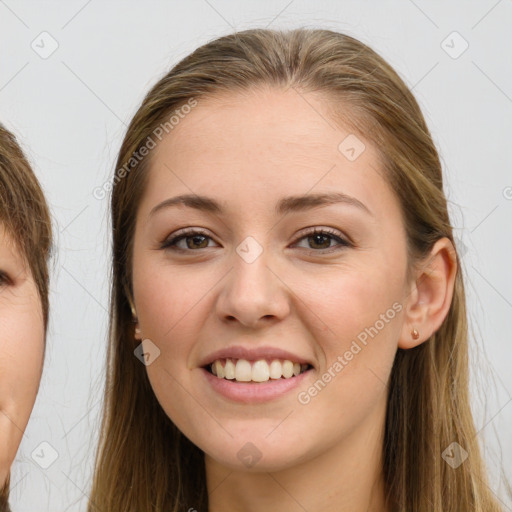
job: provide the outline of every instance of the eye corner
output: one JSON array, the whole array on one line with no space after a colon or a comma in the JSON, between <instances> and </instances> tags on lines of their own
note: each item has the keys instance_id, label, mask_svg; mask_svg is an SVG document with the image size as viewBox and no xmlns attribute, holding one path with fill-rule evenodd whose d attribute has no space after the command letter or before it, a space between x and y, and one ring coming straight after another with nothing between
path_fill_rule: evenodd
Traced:
<instances>
[{"instance_id":1,"label":"eye corner","mask_svg":"<svg viewBox=\"0 0 512 512\"><path fill-rule=\"evenodd\" d=\"M5 271L1 270L0 271L0 288L2 288L5 286L11 286L13 283L12 279L10 277Z\"/></svg>"}]
</instances>

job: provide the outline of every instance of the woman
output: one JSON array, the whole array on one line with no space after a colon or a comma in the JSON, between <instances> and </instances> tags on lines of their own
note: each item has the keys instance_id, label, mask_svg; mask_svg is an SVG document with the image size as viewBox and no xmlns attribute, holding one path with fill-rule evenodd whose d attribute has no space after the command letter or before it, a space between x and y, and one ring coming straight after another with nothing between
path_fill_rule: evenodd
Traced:
<instances>
[{"instance_id":1,"label":"woman","mask_svg":"<svg viewBox=\"0 0 512 512\"><path fill-rule=\"evenodd\" d=\"M375 52L352 37L327 30L299 29L287 32L254 29L219 38L203 46L177 64L149 92L129 126L119 154L112 196L113 264L110 343L104 413L89 510L158 511L286 510L331 511L498 511L499 507L488 486L468 397L468 345L464 288L447 210L439 158L418 104L396 72Z\"/></svg>"},{"instance_id":2,"label":"woman","mask_svg":"<svg viewBox=\"0 0 512 512\"><path fill-rule=\"evenodd\" d=\"M40 381L44 356L49 307L48 301L49 287L48 263L52 237L49 211L39 183L14 136L0 124L0 320L1 324L0 337L2 349L0 359L0 510L9 511L8 501L10 474L9 470L15 456L34 404Z\"/></svg>"}]
</instances>

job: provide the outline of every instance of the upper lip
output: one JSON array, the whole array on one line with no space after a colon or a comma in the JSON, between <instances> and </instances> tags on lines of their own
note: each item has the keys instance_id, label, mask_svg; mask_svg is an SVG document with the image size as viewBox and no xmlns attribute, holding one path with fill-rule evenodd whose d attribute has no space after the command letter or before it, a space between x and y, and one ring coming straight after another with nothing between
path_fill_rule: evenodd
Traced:
<instances>
[{"instance_id":1,"label":"upper lip","mask_svg":"<svg viewBox=\"0 0 512 512\"><path fill-rule=\"evenodd\" d=\"M289 360L293 362L312 365L308 360L293 353L280 348L267 346L255 347L247 347L240 345L234 345L234 346L222 348L207 355L200 361L200 366L204 367L218 359L225 359L229 358L234 359L245 359L251 361L255 361L261 359L271 359Z\"/></svg>"}]
</instances>

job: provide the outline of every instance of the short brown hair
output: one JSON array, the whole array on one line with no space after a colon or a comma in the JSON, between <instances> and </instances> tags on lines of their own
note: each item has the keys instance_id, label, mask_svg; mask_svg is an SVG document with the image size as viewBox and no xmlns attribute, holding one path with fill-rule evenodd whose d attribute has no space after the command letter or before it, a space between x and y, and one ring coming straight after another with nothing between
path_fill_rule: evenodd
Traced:
<instances>
[{"instance_id":1,"label":"short brown hair","mask_svg":"<svg viewBox=\"0 0 512 512\"><path fill-rule=\"evenodd\" d=\"M0 123L0 221L14 241L15 245L28 265L36 285L40 297L45 333L47 329L49 310L49 279L48 262L52 252L52 230L49 210L41 187L15 136ZM8 503L10 474L0 490L0 512L6 512L10 511Z\"/></svg>"},{"instance_id":2,"label":"short brown hair","mask_svg":"<svg viewBox=\"0 0 512 512\"><path fill-rule=\"evenodd\" d=\"M47 328L49 309L48 293L49 289L49 280L48 263L52 250L52 233L50 213L40 184L14 135L7 130L0 123L0 220L14 240L17 247L28 264L37 287L41 299L45 332Z\"/></svg>"}]
</instances>

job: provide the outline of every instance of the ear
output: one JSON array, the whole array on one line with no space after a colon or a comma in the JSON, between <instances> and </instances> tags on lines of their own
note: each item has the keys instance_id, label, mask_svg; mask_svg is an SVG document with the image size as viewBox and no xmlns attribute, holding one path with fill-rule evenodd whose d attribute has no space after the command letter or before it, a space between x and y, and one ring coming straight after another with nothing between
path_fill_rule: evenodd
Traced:
<instances>
[{"instance_id":1,"label":"ear","mask_svg":"<svg viewBox=\"0 0 512 512\"><path fill-rule=\"evenodd\" d=\"M441 326L449 310L451 304L457 268L457 259L455 249L452 243L447 237L437 240L430 253L420 264L413 281L410 285L405 308L404 322L397 347L404 349L409 349L419 345L430 338ZM419 333L418 339L414 339L411 333L415 328Z\"/></svg>"},{"instance_id":2,"label":"ear","mask_svg":"<svg viewBox=\"0 0 512 512\"><path fill-rule=\"evenodd\" d=\"M125 293L126 297L130 305L133 321L135 325L135 336L134 334L135 339L140 340L142 339L141 331L140 329L138 320L134 303L133 299L132 299L130 291L127 285L126 284L124 285Z\"/></svg>"},{"instance_id":3,"label":"ear","mask_svg":"<svg viewBox=\"0 0 512 512\"><path fill-rule=\"evenodd\" d=\"M131 305L132 311L133 320L135 328L134 338L137 340L141 341L142 337L140 328L137 315L136 314L135 308Z\"/></svg>"}]
</instances>

